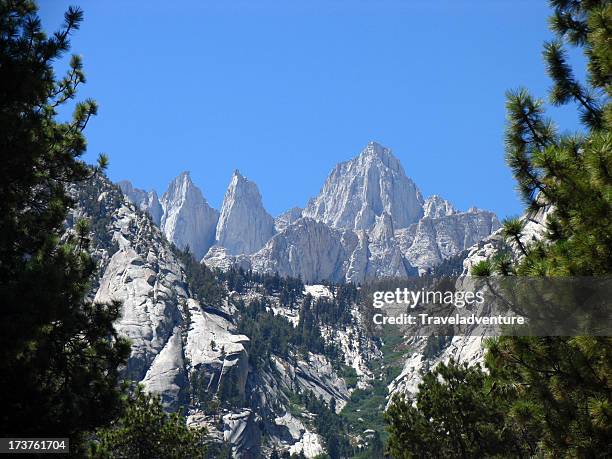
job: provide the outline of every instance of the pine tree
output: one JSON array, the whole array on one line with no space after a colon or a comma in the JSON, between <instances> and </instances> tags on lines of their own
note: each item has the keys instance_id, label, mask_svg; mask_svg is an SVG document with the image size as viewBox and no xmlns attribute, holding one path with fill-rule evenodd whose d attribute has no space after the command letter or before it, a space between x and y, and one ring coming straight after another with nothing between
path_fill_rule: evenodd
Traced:
<instances>
[{"instance_id":1,"label":"pine tree","mask_svg":"<svg viewBox=\"0 0 612 459\"><path fill-rule=\"evenodd\" d=\"M0 169L0 306L0 345L2 410L0 429L4 435L23 436L71 436L71 447L79 447L81 433L107 423L119 412L120 396L117 386L117 367L127 359L129 345L117 337L112 325L119 313L119 303L95 304L85 299L94 265L88 253L89 227L84 221L66 236L63 224L68 208L73 204L66 190L68 185L88 179L107 164L106 158L101 156L94 170L79 159L87 146L82 132L97 109L95 102L88 100L76 104L72 121L60 122L56 120L57 109L75 97L77 87L85 81L80 57L73 56L66 76L58 80L52 65L70 49L70 37L82 21L83 13L79 8L69 8L61 29L48 37L42 30L35 3L27 0L1 0L0 5L0 148L2 154Z\"/></svg>"},{"instance_id":2,"label":"pine tree","mask_svg":"<svg viewBox=\"0 0 612 459\"><path fill-rule=\"evenodd\" d=\"M504 222L503 233L509 245L516 247L518 255L513 257L506 251L473 266L472 274L476 276L606 276L612 269L612 110L608 100L612 92L612 5L606 0L550 0L554 11L550 24L558 39L545 44L543 54L553 85L549 96L553 105L576 104L585 130L584 134L560 135L552 122L544 116L544 101L532 98L524 88L507 94L508 123L506 134L506 158L518 183L518 188L527 207L527 220L544 207L552 209L547 221L547 234L542 241L524 241L523 220L511 219ZM501 455L515 455L514 450L549 457L611 457L612 451L612 337L504 337L489 341L485 362L491 374L480 381L474 380L461 390L479 391L484 383L490 390L481 394L503 411L503 430L513 434L517 447ZM441 391L439 383L426 376L417 398L417 408L402 400L396 400L389 410L391 436L389 449L399 457L427 457L426 445L445 445L454 431L435 428L444 415L444 409L432 412L432 407L441 406L452 412L453 407L447 404L458 395ZM565 49L567 45L581 47L587 59L588 80L584 83L579 81L572 72ZM475 405L452 416L479 416L486 412L485 407ZM478 432L477 426L465 426L468 438ZM422 400L433 400L434 404L426 405Z\"/></svg>"},{"instance_id":3,"label":"pine tree","mask_svg":"<svg viewBox=\"0 0 612 459\"><path fill-rule=\"evenodd\" d=\"M507 402L490 396L491 388L490 381L478 365L470 367L466 364L457 364L452 361L448 364L441 364L433 371L425 375L419 389L414 407L411 400L400 396L395 397L385 416L389 423L390 437L388 447L391 456L395 458L455 458L490 457L507 454L517 457L525 456L528 451L527 445L519 435L507 425L505 418L505 406Z\"/></svg>"},{"instance_id":4,"label":"pine tree","mask_svg":"<svg viewBox=\"0 0 612 459\"><path fill-rule=\"evenodd\" d=\"M175 459L200 458L205 457L206 451L203 443L205 430L188 427L179 413L166 413L160 400L159 396L147 394L141 386L137 386L128 401L122 416L114 423L112 427L101 429L96 433L97 441L92 444L90 455L97 458L132 458L139 459L160 458Z\"/></svg>"},{"instance_id":5,"label":"pine tree","mask_svg":"<svg viewBox=\"0 0 612 459\"><path fill-rule=\"evenodd\" d=\"M507 160L513 171L529 214L549 205L553 210L547 222L547 233L544 240L528 244L521 243L523 224L515 218L504 223L504 234L521 252L519 260L511 266L492 262L491 266L501 275L550 276L594 276L609 275L612 269L612 113L608 99L612 92L612 5L605 1L583 1L555 0L551 25L558 39L545 44L543 53L549 75L553 82L549 98L553 105L576 104L587 132L574 135L559 135L553 123L544 117L543 102L532 98L524 89L508 93ZM579 457L612 455L612 349L612 337L505 337L489 342L487 364L497 382L497 387L515 400L509 410L509 415L521 428L539 431L540 449L549 455ZM569 64L565 48L568 44L582 48L588 63L588 82L578 82Z\"/></svg>"}]
</instances>

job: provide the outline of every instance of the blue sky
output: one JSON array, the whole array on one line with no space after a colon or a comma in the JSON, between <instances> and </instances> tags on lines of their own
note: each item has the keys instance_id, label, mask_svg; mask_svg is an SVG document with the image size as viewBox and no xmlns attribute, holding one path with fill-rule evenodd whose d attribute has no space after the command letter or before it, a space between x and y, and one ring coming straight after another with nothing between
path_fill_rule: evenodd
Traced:
<instances>
[{"instance_id":1,"label":"blue sky","mask_svg":"<svg viewBox=\"0 0 612 459\"><path fill-rule=\"evenodd\" d=\"M381 0L377 1L309 0L136 1L42 0L40 13L46 30L55 30L61 23L63 11L72 3L83 7L86 20L73 39L73 52L83 56L88 83L80 91L79 98L94 97L100 105L99 115L87 127L89 161L102 151L110 156L109 176L114 180L129 179L138 187L163 192L171 178L186 169L212 205L219 207L231 175L236 168L259 185L266 208L275 215L316 195L333 165L357 155L370 139L390 147L425 195L440 194L463 210L473 205L492 210L503 216L518 214L522 208L503 158L504 91L524 85L536 96L545 96L549 83L541 58L542 41L551 38L546 21L550 11L545 0ZM554 109L550 113L563 129L573 131L579 128L573 109Z\"/></svg>"}]
</instances>

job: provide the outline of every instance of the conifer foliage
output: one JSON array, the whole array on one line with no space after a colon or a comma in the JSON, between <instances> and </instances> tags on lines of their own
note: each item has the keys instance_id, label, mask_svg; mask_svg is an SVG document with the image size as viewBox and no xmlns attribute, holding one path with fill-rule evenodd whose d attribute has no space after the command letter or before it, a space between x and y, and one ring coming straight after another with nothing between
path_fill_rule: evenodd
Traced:
<instances>
[{"instance_id":1,"label":"conifer foliage","mask_svg":"<svg viewBox=\"0 0 612 459\"><path fill-rule=\"evenodd\" d=\"M553 14L549 23L557 38L544 45L543 57L553 84L548 98L552 105L574 104L585 128L582 134L561 135L544 113L544 101L534 98L524 89L508 92L507 99L506 158L527 208L526 219L508 219L503 226L503 233L512 252L506 250L474 266L472 276L606 276L612 272L612 111L609 101L612 89L612 4L604 0L552 0ZM399 397L388 411L391 435L389 446L395 457L429 457L421 438L428 438L429 448L448 448L443 457L524 456L571 457L611 457L612 451L612 337L502 337L488 342L485 362L490 373L463 367L451 362L423 379L415 406ZM525 240L523 223L545 208L548 212L546 237L538 241ZM587 60L587 81L580 82L569 65L566 45L581 48ZM452 388L448 375L460 375L466 381L457 391ZM480 415L490 417L492 431L483 435ZM459 412L450 417L452 400L460 404ZM460 396L465 393L470 406ZM489 450L487 445L503 447Z\"/></svg>"},{"instance_id":2,"label":"conifer foliage","mask_svg":"<svg viewBox=\"0 0 612 459\"><path fill-rule=\"evenodd\" d=\"M188 427L179 413L166 413L159 396L147 394L141 386L136 386L126 403L124 412L120 419L110 428L100 429L97 433L97 441L92 444L90 455L97 458L136 458L141 459L158 458L177 459L202 458L205 454L204 440L205 430Z\"/></svg>"},{"instance_id":3,"label":"conifer foliage","mask_svg":"<svg viewBox=\"0 0 612 459\"><path fill-rule=\"evenodd\" d=\"M76 103L72 120L60 123L56 117L58 108L72 100L78 87L85 81L80 57L72 56L66 77L57 79L52 66L70 49L70 38L84 17L79 8L71 8L66 12L62 28L48 37L43 31L35 3L25 0L1 0L0 6L0 149L2 156L0 171L0 346L2 410L0 429L4 435L25 436L71 436L71 450L79 446L79 434L107 423L117 414L120 407L120 394L117 388L118 367L127 357L130 346L116 335L112 325L119 313L120 304L95 304L85 299L94 265L88 251L90 230L86 222L79 222L68 236L62 223L72 202L66 191L67 185L86 180L106 166L106 156L100 156L97 167L92 169L79 159L87 146L82 132L98 108L93 100Z\"/></svg>"}]
</instances>

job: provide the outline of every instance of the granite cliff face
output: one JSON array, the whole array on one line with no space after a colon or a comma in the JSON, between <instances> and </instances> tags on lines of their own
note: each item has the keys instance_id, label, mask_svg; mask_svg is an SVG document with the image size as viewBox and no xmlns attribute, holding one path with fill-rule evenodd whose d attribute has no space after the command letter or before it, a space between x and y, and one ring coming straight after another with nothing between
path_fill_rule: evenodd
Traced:
<instances>
[{"instance_id":1,"label":"granite cliff face","mask_svg":"<svg viewBox=\"0 0 612 459\"><path fill-rule=\"evenodd\" d=\"M188 172L183 172L170 183L167 190L162 197L161 203L163 210L163 215L161 219L161 227L167 238L181 248L189 247L194 256L200 259L214 242L216 226L219 219L219 213L208 205L201 192L193 183Z\"/></svg>"},{"instance_id":2,"label":"granite cliff face","mask_svg":"<svg viewBox=\"0 0 612 459\"><path fill-rule=\"evenodd\" d=\"M372 229L376 223L376 219L385 212L392 217L397 228L405 227L417 221L423 214L423 199L415 184L406 175L398 159L393 156L390 150L374 142L370 142L359 156L349 161L338 164L330 174L318 196L310 201L302 214L335 228L356 229Z\"/></svg>"},{"instance_id":3,"label":"granite cliff face","mask_svg":"<svg viewBox=\"0 0 612 459\"><path fill-rule=\"evenodd\" d=\"M147 390L160 394L168 410L184 409L189 425L207 427L210 445L229 448L234 458L268 457L272 449L313 457L325 450L321 434L312 421L314 415L303 408L303 415L292 415L290 394L309 393L340 411L348 399L352 390L338 373L338 364L356 369L358 387L367 388L372 375L367 363L381 353L363 331L356 305L351 305L351 320L342 324L316 324L327 344L337 343L342 351L334 363L325 355L312 351L305 355L289 348L287 356L272 354L265 365L254 368L249 353L251 337L239 332L238 325L241 315L265 301L274 315L285 318L289 327L296 327L299 321L299 311L306 298L331 298L334 294L325 286L307 286L290 302L281 299L280 293L267 292L264 286L256 283L226 294L216 302L209 303L195 296L179 256L161 230L114 185L101 175L70 190L77 204L67 219L69 229L80 217L92 221L92 248L98 271L90 298L103 302L118 300L123 304L122 315L115 325L119 332L132 341L131 355L123 372L124 377L143 383Z\"/></svg>"},{"instance_id":4,"label":"granite cliff face","mask_svg":"<svg viewBox=\"0 0 612 459\"><path fill-rule=\"evenodd\" d=\"M148 192L144 190L139 189L132 186L131 182L127 180L124 180L117 183L124 195L140 210L149 214L156 225L160 226L163 213L162 207L159 201L157 193L153 190Z\"/></svg>"},{"instance_id":5,"label":"granite cliff face","mask_svg":"<svg viewBox=\"0 0 612 459\"><path fill-rule=\"evenodd\" d=\"M256 184L244 177L236 170L233 175L225 195L216 231L216 244L226 248L229 254L250 254L260 249L270 238L274 233L274 220L266 211L263 206L262 199Z\"/></svg>"},{"instance_id":6,"label":"granite cliff face","mask_svg":"<svg viewBox=\"0 0 612 459\"><path fill-rule=\"evenodd\" d=\"M309 218L305 217L300 219L272 238L261 250L249 257L249 264L251 268L259 272L272 273L277 272L284 276L301 277L308 282L314 282L325 279L336 281L342 281L347 268L346 261L356 246L357 239L354 233L350 231L335 229Z\"/></svg>"}]
</instances>

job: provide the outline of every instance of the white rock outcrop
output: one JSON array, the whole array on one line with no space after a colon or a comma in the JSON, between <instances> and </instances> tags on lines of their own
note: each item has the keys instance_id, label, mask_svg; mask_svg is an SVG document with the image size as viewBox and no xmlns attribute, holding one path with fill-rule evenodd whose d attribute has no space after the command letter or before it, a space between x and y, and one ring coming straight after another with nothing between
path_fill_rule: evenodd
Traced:
<instances>
[{"instance_id":1,"label":"white rock outcrop","mask_svg":"<svg viewBox=\"0 0 612 459\"><path fill-rule=\"evenodd\" d=\"M161 227L168 240L176 244L181 250L188 246L196 259L200 259L207 251L214 242L216 226L219 218L219 213L208 204L201 192L193 183L188 172L183 172L170 183L167 190L163 195L161 202L164 212L161 222Z\"/></svg>"},{"instance_id":2,"label":"white rock outcrop","mask_svg":"<svg viewBox=\"0 0 612 459\"><path fill-rule=\"evenodd\" d=\"M226 248L231 255L242 254L250 254L260 249L274 234L274 220L266 211L263 206L262 199L256 184L244 177L236 170L233 175L225 195L216 231L216 244Z\"/></svg>"},{"instance_id":3,"label":"white rock outcrop","mask_svg":"<svg viewBox=\"0 0 612 459\"><path fill-rule=\"evenodd\" d=\"M413 181L407 177L399 160L392 155L390 150L375 142L370 142L359 156L351 160L338 164L330 174L317 197L311 200L303 211L303 215L325 223L331 227L351 229L370 229L376 224L376 218L385 212L391 215L397 228L403 228L417 221L423 214L423 198Z\"/></svg>"},{"instance_id":4,"label":"white rock outcrop","mask_svg":"<svg viewBox=\"0 0 612 459\"><path fill-rule=\"evenodd\" d=\"M451 215L457 212L449 201L446 200L437 195L433 195L426 199L423 205L424 217L436 218L440 218L446 216Z\"/></svg>"},{"instance_id":5,"label":"white rock outcrop","mask_svg":"<svg viewBox=\"0 0 612 459\"><path fill-rule=\"evenodd\" d=\"M127 180L124 180L117 183L125 196L140 210L149 214L156 225L160 225L163 214L163 210L157 194L154 190L148 192L142 189L134 188L131 182Z\"/></svg>"}]
</instances>

